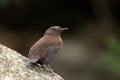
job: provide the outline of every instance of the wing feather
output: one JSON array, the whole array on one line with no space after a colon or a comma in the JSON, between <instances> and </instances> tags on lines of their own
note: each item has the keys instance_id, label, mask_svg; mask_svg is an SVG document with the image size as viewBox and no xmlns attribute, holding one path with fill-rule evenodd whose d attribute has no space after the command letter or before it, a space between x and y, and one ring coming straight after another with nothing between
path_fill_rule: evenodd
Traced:
<instances>
[{"instance_id":1,"label":"wing feather","mask_svg":"<svg viewBox=\"0 0 120 80\"><path fill-rule=\"evenodd\" d=\"M48 58L47 63L48 61L48 60L52 58L52 56L53 56L57 55L55 54L58 53L62 46L61 46L63 43L61 38L54 38L49 36L45 36L43 37L36 42L30 49L28 56L31 61L32 59L38 61L39 60L46 59L44 58L48 57L47 60Z\"/></svg>"}]
</instances>

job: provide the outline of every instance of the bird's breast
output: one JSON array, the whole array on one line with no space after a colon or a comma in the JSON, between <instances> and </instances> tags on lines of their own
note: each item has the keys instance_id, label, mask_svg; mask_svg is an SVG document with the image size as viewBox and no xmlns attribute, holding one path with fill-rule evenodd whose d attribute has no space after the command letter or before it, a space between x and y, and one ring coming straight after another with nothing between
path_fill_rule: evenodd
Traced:
<instances>
[{"instance_id":1,"label":"bird's breast","mask_svg":"<svg viewBox=\"0 0 120 80\"><path fill-rule=\"evenodd\" d=\"M61 49L63 46L63 42L61 38L62 37L55 37L57 38L52 38L48 47L47 51L50 51L47 53L51 52L49 53L58 53Z\"/></svg>"},{"instance_id":2,"label":"bird's breast","mask_svg":"<svg viewBox=\"0 0 120 80\"><path fill-rule=\"evenodd\" d=\"M50 46L52 47L48 47L48 49L46 51L46 57L44 61L44 63L48 63L52 61L60 51L62 47L54 46Z\"/></svg>"},{"instance_id":3,"label":"bird's breast","mask_svg":"<svg viewBox=\"0 0 120 80\"><path fill-rule=\"evenodd\" d=\"M53 60L55 57L60 51L63 46L63 43L61 38L54 38L56 39L52 38L49 45L46 50L46 58L44 62L47 63L49 63L49 61Z\"/></svg>"}]
</instances>

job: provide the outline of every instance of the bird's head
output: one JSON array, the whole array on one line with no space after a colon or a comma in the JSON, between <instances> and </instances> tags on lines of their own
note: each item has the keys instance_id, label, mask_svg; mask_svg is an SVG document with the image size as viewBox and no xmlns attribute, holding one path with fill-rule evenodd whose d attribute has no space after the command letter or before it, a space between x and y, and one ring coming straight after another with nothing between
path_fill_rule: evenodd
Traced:
<instances>
[{"instance_id":1,"label":"bird's head","mask_svg":"<svg viewBox=\"0 0 120 80\"><path fill-rule=\"evenodd\" d=\"M58 26L54 26L49 28L45 31L45 35L51 35L56 36L60 36L63 31L68 30L68 28L62 28Z\"/></svg>"}]
</instances>

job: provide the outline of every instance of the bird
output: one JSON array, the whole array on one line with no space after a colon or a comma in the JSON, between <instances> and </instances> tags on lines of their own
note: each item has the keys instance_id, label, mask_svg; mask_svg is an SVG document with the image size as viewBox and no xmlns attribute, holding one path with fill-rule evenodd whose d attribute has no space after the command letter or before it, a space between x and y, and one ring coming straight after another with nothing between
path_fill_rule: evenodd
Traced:
<instances>
[{"instance_id":1,"label":"bird","mask_svg":"<svg viewBox=\"0 0 120 80\"><path fill-rule=\"evenodd\" d=\"M30 48L28 55L29 61L28 59L27 65L30 65L38 63L39 64L43 67L45 64L49 69L50 67L49 63L53 60L60 51L62 49L63 45L63 41L61 37L62 32L68 30L68 28L62 28L59 26L53 26L49 28L45 31L43 36Z\"/></svg>"}]
</instances>

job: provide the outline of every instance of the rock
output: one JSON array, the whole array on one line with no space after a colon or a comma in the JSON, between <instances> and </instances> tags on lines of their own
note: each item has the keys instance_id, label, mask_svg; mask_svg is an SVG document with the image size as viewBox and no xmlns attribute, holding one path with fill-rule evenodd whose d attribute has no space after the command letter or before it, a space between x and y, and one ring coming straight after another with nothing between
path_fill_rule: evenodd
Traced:
<instances>
[{"instance_id":1,"label":"rock","mask_svg":"<svg viewBox=\"0 0 120 80\"><path fill-rule=\"evenodd\" d=\"M26 66L26 64L27 60L29 59L23 56L19 53L9 48L5 47L5 46L0 44L0 80L65 80L57 74L53 72L53 73L47 71L41 68L37 67L31 69Z\"/></svg>"}]
</instances>

